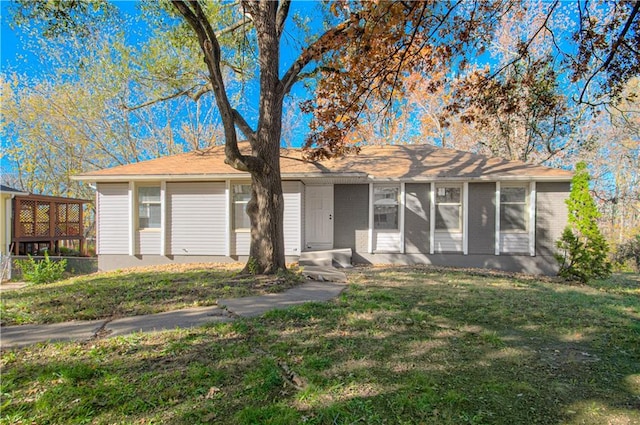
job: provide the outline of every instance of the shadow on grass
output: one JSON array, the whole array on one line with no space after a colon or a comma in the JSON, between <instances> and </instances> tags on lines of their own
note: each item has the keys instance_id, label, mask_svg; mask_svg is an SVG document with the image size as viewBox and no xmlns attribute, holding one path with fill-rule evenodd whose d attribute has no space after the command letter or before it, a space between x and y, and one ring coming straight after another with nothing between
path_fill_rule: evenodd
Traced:
<instances>
[{"instance_id":1,"label":"shadow on grass","mask_svg":"<svg viewBox=\"0 0 640 425\"><path fill-rule=\"evenodd\" d=\"M3 356L3 394L8 395L1 415L8 423L31 420L38 423L119 422L197 423L348 424L352 423L515 424L544 423L640 423L640 333L637 297L626 297L586 288L508 279L404 270L400 272L379 271L352 277L355 283L334 303L312 303L291 309L270 312L260 318L196 329L110 339L83 344L57 344L7 352Z\"/></svg>"},{"instance_id":2,"label":"shadow on grass","mask_svg":"<svg viewBox=\"0 0 640 425\"><path fill-rule=\"evenodd\" d=\"M295 279L273 278L265 279L258 276L238 276L239 267L224 269L219 267L175 272L146 270L137 272L112 272L74 278L64 281L46 285L32 285L17 291L8 291L2 295L2 325L12 325L32 323L54 323L75 320L88 320L156 313L189 307L215 305L219 298L241 297L284 290L298 283Z\"/></svg>"}]
</instances>

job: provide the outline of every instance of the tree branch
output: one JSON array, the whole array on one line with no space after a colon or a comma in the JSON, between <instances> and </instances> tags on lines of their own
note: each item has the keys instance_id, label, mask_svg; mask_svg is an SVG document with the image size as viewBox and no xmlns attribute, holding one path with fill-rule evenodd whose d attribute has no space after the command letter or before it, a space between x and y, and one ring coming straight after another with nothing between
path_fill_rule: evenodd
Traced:
<instances>
[{"instance_id":1,"label":"tree branch","mask_svg":"<svg viewBox=\"0 0 640 425\"><path fill-rule=\"evenodd\" d=\"M633 2L634 6L621 32L616 40L613 44L609 53L609 54L602 64L597 70L593 72L586 82L582 90L579 98L579 102L582 103L588 87L591 82L595 77L598 74L602 71L606 71L614 58L620 45L624 43L624 39L640 9L640 1Z\"/></svg>"},{"instance_id":2,"label":"tree branch","mask_svg":"<svg viewBox=\"0 0 640 425\"><path fill-rule=\"evenodd\" d=\"M255 132L237 110L233 109L232 111L235 123L243 134L249 141L253 141L255 138Z\"/></svg>"},{"instance_id":3,"label":"tree branch","mask_svg":"<svg viewBox=\"0 0 640 425\"><path fill-rule=\"evenodd\" d=\"M144 108L153 104L161 102L179 97L188 94L190 90L192 90L196 86L183 90L177 92L166 96L150 100L141 104L134 106L127 106L124 102L121 104L121 108L127 111L133 111Z\"/></svg>"},{"instance_id":4,"label":"tree branch","mask_svg":"<svg viewBox=\"0 0 640 425\"><path fill-rule=\"evenodd\" d=\"M120 104L122 108L127 111L133 111L147 107L157 103L162 102L176 98L182 96L186 96L190 98L196 102L205 94L211 91L211 86L209 82L200 88L197 92L193 93L191 92L199 85L195 85L191 87L166 96L150 100L141 104L133 106L129 106L124 103Z\"/></svg>"},{"instance_id":5,"label":"tree branch","mask_svg":"<svg viewBox=\"0 0 640 425\"><path fill-rule=\"evenodd\" d=\"M251 19L247 17L243 17L243 19L231 25L216 32L216 37L220 37L229 33L231 33L240 28L252 22L252 19Z\"/></svg>"},{"instance_id":6,"label":"tree branch","mask_svg":"<svg viewBox=\"0 0 640 425\"><path fill-rule=\"evenodd\" d=\"M637 49L637 46L635 47L626 42L623 42L623 43L625 47L636 55L639 55L640 57L640 50Z\"/></svg>"},{"instance_id":7,"label":"tree branch","mask_svg":"<svg viewBox=\"0 0 640 425\"><path fill-rule=\"evenodd\" d=\"M427 6L423 3L420 13L420 15L413 31L412 31L410 39L406 47L402 53L394 74L394 80L392 84L392 89L387 100L386 110L390 111L393 100L394 89L401 78L402 66L409 53L409 46L411 46L416 38L421 23L425 15ZM441 21L431 33L428 38L429 39L432 37L453 10L456 7L461 3L459 2L452 7L442 19Z\"/></svg>"},{"instance_id":8,"label":"tree branch","mask_svg":"<svg viewBox=\"0 0 640 425\"><path fill-rule=\"evenodd\" d=\"M282 34L284 27L289 11L291 0L282 0L277 12L276 20L276 24L277 36L279 39Z\"/></svg>"},{"instance_id":9,"label":"tree branch","mask_svg":"<svg viewBox=\"0 0 640 425\"><path fill-rule=\"evenodd\" d=\"M198 102L200 98L201 97L205 94L211 91L212 89L211 83L209 82L201 87L197 92L193 94L189 93L187 94L190 98L196 102Z\"/></svg>"},{"instance_id":10,"label":"tree branch","mask_svg":"<svg viewBox=\"0 0 640 425\"><path fill-rule=\"evenodd\" d=\"M332 49L329 42L340 36L344 35L348 29L357 25L360 19L360 15L356 13L351 15L349 19L328 30L305 49L287 71L281 80L282 84L282 94L284 95L289 92L303 68L313 60L320 58L324 54Z\"/></svg>"},{"instance_id":11,"label":"tree branch","mask_svg":"<svg viewBox=\"0 0 640 425\"><path fill-rule=\"evenodd\" d=\"M519 53L516 58L515 58L500 68L489 76L489 79L493 79L497 75L507 68L513 65L517 62L523 59L524 55L528 50L531 45L543 29L548 29L548 22L559 3L559 0L556 0L547 14L544 21L540 27L536 31L523 47L519 49Z\"/></svg>"},{"instance_id":12,"label":"tree branch","mask_svg":"<svg viewBox=\"0 0 640 425\"><path fill-rule=\"evenodd\" d=\"M221 48L215 33L209 21L197 0L189 0L188 4L183 0L171 0L174 6L196 33L209 73L209 77L223 124L225 137L225 162L237 170L252 172L262 170L264 166L263 161L256 157L242 155L238 147L234 111L230 104L226 91L224 80L220 67L221 57Z\"/></svg>"}]
</instances>

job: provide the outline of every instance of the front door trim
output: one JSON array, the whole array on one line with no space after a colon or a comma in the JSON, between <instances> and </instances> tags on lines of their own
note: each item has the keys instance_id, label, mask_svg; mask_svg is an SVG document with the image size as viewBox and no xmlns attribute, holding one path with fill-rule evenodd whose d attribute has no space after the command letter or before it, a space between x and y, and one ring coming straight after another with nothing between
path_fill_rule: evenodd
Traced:
<instances>
[{"instance_id":1,"label":"front door trim","mask_svg":"<svg viewBox=\"0 0 640 425\"><path fill-rule=\"evenodd\" d=\"M334 191L333 185L307 185L305 188L305 242L304 246L306 251L323 250L328 250L333 248Z\"/></svg>"}]
</instances>

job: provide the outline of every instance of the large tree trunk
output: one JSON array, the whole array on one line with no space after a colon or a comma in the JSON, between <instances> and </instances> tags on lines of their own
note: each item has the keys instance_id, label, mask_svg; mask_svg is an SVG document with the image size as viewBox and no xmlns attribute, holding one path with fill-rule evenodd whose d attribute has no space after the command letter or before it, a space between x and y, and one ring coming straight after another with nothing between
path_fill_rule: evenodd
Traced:
<instances>
[{"instance_id":1,"label":"large tree trunk","mask_svg":"<svg viewBox=\"0 0 640 425\"><path fill-rule=\"evenodd\" d=\"M195 31L204 55L217 105L221 115L225 134L225 162L236 169L250 173L252 180L252 196L247 208L251 223L251 239L250 256L244 271L260 274L270 274L286 268L284 249L283 222L284 201L282 192L280 166L280 145L283 97L296 75L305 66L303 62L287 75L287 86L279 80L279 42L289 7L289 0L283 0L281 8L278 2L263 0L258 2L243 0L242 5L245 13L249 13L255 26L258 45L258 60L260 68L260 92L258 126L255 132L238 112L232 108L226 92L223 75L220 68L221 58L221 49L212 27L199 3L174 0L173 4ZM251 143L252 155L245 155L240 152L237 142L236 125Z\"/></svg>"},{"instance_id":2,"label":"large tree trunk","mask_svg":"<svg viewBox=\"0 0 640 425\"><path fill-rule=\"evenodd\" d=\"M286 270L286 262L284 252L283 221L284 201L279 173L269 173L265 175L252 175L252 197L248 204L247 211L251 220L251 237L250 256L245 268L245 272L268 274L276 273L279 269Z\"/></svg>"},{"instance_id":3,"label":"large tree trunk","mask_svg":"<svg viewBox=\"0 0 640 425\"><path fill-rule=\"evenodd\" d=\"M254 137L251 141L253 153L263 165L257 170L249 169L252 176L252 197L247 208L251 221L251 237L250 258L244 270L265 274L269 274L286 269L284 250L283 221L284 202L281 183L280 160L280 146L283 100L283 88L279 78L279 35L277 19L278 2L263 1L244 6L252 13L257 35L260 70L260 91L258 127Z\"/></svg>"}]
</instances>

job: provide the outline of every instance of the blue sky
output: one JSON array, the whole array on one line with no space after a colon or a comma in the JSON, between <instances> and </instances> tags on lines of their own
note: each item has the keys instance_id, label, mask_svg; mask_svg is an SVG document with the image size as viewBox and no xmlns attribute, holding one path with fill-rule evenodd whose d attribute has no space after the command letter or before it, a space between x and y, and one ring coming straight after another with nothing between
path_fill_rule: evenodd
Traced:
<instances>
[{"instance_id":1,"label":"blue sky","mask_svg":"<svg viewBox=\"0 0 640 425\"><path fill-rule=\"evenodd\" d=\"M35 60L35 56L31 54L27 54L24 50L20 48L21 43L18 34L9 27L9 23L7 19L7 8L10 2L3 0L0 3L1 34L0 35L0 66L2 73L9 69L16 68L24 63L22 56L26 54L27 59ZM2 156L0 159L0 174L8 172L9 165L6 159ZM0 148L3 148L9 142L4 139L0 141Z\"/></svg>"},{"instance_id":2,"label":"blue sky","mask_svg":"<svg viewBox=\"0 0 640 425\"><path fill-rule=\"evenodd\" d=\"M25 49L24 44L23 35L19 29L15 30L11 28L8 13L8 9L11 3L6 0L0 0L0 9L1 27L0 44L1 48L0 53L0 66L3 73L12 70L16 70L36 72L34 68L35 64L39 62L35 54Z\"/></svg>"},{"instance_id":3,"label":"blue sky","mask_svg":"<svg viewBox=\"0 0 640 425\"><path fill-rule=\"evenodd\" d=\"M3 0L0 3L1 31L0 45L1 45L0 56L1 54L0 63L3 70L22 62L18 56L25 53L23 49L20 48L21 44L17 32L10 28L7 13L7 7L9 6L10 2Z\"/></svg>"},{"instance_id":4,"label":"blue sky","mask_svg":"<svg viewBox=\"0 0 640 425\"><path fill-rule=\"evenodd\" d=\"M6 9L9 3L3 0L4 1L0 1L1 33L0 45L1 63L3 70L12 63L16 62L17 46L18 40L15 32L9 28L7 17L7 11Z\"/></svg>"}]
</instances>

